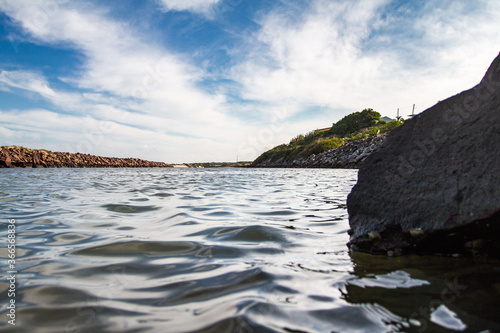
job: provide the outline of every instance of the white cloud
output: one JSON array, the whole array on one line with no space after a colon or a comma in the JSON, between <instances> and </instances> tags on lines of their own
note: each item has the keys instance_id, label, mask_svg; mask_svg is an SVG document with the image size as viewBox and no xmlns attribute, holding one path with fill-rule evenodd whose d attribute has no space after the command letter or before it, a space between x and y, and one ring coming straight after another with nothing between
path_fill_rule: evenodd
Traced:
<instances>
[{"instance_id":1,"label":"white cloud","mask_svg":"<svg viewBox=\"0 0 500 333\"><path fill-rule=\"evenodd\" d=\"M66 44L81 52L86 58L81 76L60 78L63 82L83 90L79 93L69 93L51 88L46 78L39 74L26 71L3 71L0 78L4 85L36 92L63 110L90 116L94 119L119 123L130 132L142 131L140 140L127 139L128 144L138 141L151 147L157 145L159 138L179 143L179 148L164 142L164 148L157 153L169 148L174 156L174 150L179 150L178 156L171 159L184 157L184 161L200 160L194 147L200 147L206 156L213 152L215 147L221 146L214 154L214 158L221 158L228 150L234 150L241 132L237 128L244 125L225 115L224 96L206 93L198 87L198 82L206 76L204 72L163 48L147 43L147 39L137 35L133 29L124 23L111 20L104 11L93 8L83 8L76 3L24 1L12 2L0 1L0 8L20 24L36 43ZM104 153L104 146L94 144L93 153ZM190 146L190 137L207 138ZM77 127L73 131L81 134L85 127ZM157 133L173 133L176 135L162 136ZM33 20L40 15L47 19ZM50 117L54 122L57 118L54 114ZM127 145L115 142L117 147ZM84 116L81 121L88 124ZM118 131L112 134L118 136ZM178 142L183 137L183 143Z\"/></svg>"},{"instance_id":2,"label":"white cloud","mask_svg":"<svg viewBox=\"0 0 500 333\"><path fill-rule=\"evenodd\" d=\"M500 20L499 5L497 1L467 2L456 2L436 3L431 1L418 12L412 12L403 17L401 12L385 12L386 17L380 16L390 2L383 0L330 1L316 0L304 11L287 10L281 7L264 15L260 20L261 29L249 39L245 60L233 69L233 77L242 83L244 98L257 99L272 104L294 101L305 108L311 105L318 105L340 111L329 118L333 121L340 119L345 113L372 107L384 114L395 116L397 107L410 109L414 102L421 112L439 100L466 89L479 82L489 64L498 53L500 37L497 33Z\"/></svg>"},{"instance_id":3,"label":"white cloud","mask_svg":"<svg viewBox=\"0 0 500 333\"><path fill-rule=\"evenodd\" d=\"M33 93L35 93L48 100L54 104L63 107L68 111L77 110L82 111L84 103L80 95L80 94L57 91L51 88L46 78L38 73L23 70L11 71L4 70L0 72L0 83L8 89L10 87L19 89Z\"/></svg>"},{"instance_id":4,"label":"white cloud","mask_svg":"<svg viewBox=\"0 0 500 333\"><path fill-rule=\"evenodd\" d=\"M21 24L26 31L39 41L52 44L67 43L83 53L86 57L84 72L81 78L66 78L66 81L77 84L82 88L110 92L117 95L124 96L142 97L144 89L151 90L165 88L180 87L191 89L196 81L203 77L203 72L161 48L145 43L142 36L137 36L133 29L126 24L121 22L110 20L105 13L94 8L84 8L79 5L52 4L43 7L32 5L38 1L19 1L6 4L0 2L0 7ZM33 18L42 14L46 15L46 19L35 25ZM158 77L163 83L158 85Z\"/></svg>"},{"instance_id":5,"label":"white cloud","mask_svg":"<svg viewBox=\"0 0 500 333\"><path fill-rule=\"evenodd\" d=\"M226 143L204 138L180 137L157 130L142 129L117 122L99 120L91 116L83 116L63 115L52 111L40 109L33 110L13 111L0 111L0 117L3 125L0 129L0 136L5 144L13 144L27 146L31 148L43 148L58 151L65 151L97 154L105 156L126 157L139 157L144 159L174 163L190 162L204 160L226 160L228 147ZM234 157L236 159L236 147L233 147ZM150 147L145 151L144 146Z\"/></svg>"},{"instance_id":6,"label":"white cloud","mask_svg":"<svg viewBox=\"0 0 500 333\"><path fill-rule=\"evenodd\" d=\"M221 2L223 0L159 0L165 11L190 11L198 13L208 14L211 8Z\"/></svg>"},{"instance_id":7,"label":"white cloud","mask_svg":"<svg viewBox=\"0 0 500 333\"><path fill-rule=\"evenodd\" d=\"M408 12L410 7L391 12L384 11L390 0L352 0L348 1L310 0L307 8L295 9L293 1L281 1L275 10L260 13L256 20L261 28L235 49L226 50L236 65L228 70L235 85L230 87L231 95L254 101L256 106L227 102L224 88L218 93L208 93L199 86L208 75L204 69L158 45L126 23L113 18L106 11L81 2L55 1L0 0L0 9L21 26L34 43L68 47L80 52L84 63L77 76L58 78L72 89L64 92L42 73L25 70L0 71L0 89L4 91L21 89L38 94L69 115L59 114L53 110L1 111L0 139L27 145L34 142L57 151L56 142L65 142L76 151L78 144L88 152L110 156L130 156L175 162L240 159L253 159L265 149L290 140L293 136L320 127L325 127L350 112L372 107L384 114L394 116L398 107L409 113L415 102L419 112L441 99L477 84L493 58L498 54L500 7L499 1L478 1L468 7L465 1L430 2L417 12ZM186 10L207 15L219 1L164 1L163 8L170 11ZM260 112L254 123L241 121L235 115ZM326 112L304 117L304 113L312 108L323 108ZM276 112L284 108L288 111L276 119Z\"/></svg>"},{"instance_id":8,"label":"white cloud","mask_svg":"<svg viewBox=\"0 0 500 333\"><path fill-rule=\"evenodd\" d=\"M15 132L7 128L0 126L0 137L7 138L11 138L15 136Z\"/></svg>"},{"instance_id":9,"label":"white cloud","mask_svg":"<svg viewBox=\"0 0 500 333\"><path fill-rule=\"evenodd\" d=\"M52 44L67 43L82 52L86 57L82 76L75 78L64 78L64 81L77 85L81 88L110 93L122 97L130 97L146 100L155 95L162 95L161 103L165 112L173 109L182 112L192 111L215 106L221 101L221 96L210 96L195 86L204 77L204 72L162 48L146 43L143 36L137 36L133 29L124 23L109 19L104 12L91 8L83 8L79 5L54 4L46 7L34 6L35 1L18 1L8 3L0 2L0 7L24 27L26 31L39 41ZM41 12L48 18L39 24L33 24L33 17L37 17ZM179 107L186 100L199 102L188 106L189 111Z\"/></svg>"},{"instance_id":10,"label":"white cloud","mask_svg":"<svg viewBox=\"0 0 500 333\"><path fill-rule=\"evenodd\" d=\"M340 2L316 1L314 5L304 13L289 12L278 9L265 17L261 22L262 28L256 37L258 49L250 54L248 61L239 68L237 73L245 85L247 97L274 101L278 98L285 100L296 100L309 103L333 105L339 98L334 95L342 95L342 88L345 82L355 82L370 76L376 70L377 59L366 59L361 52L359 45L369 32L368 27L371 18L375 16L377 10L383 3L382 1Z\"/></svg>"},{"instance_id":11,"label":"white cloud","mask_svg":"<svg viewBox=\"0 0 500 333\"><path fill-rule=\"evenodd\" d=\"M37 93L46 98L53 98L56 94L49 86L45 78L38 74L32 72L26 71L8 71L4 70L0 72L0 82L11 87L17 88Z\"/></svg>"}]
</instances>

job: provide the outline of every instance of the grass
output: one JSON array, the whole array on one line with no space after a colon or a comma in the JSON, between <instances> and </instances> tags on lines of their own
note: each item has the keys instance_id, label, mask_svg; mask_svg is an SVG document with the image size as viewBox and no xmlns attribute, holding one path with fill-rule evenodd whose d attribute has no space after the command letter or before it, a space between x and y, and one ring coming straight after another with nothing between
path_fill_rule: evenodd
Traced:
<instances>
[{"instance_id":1,"label":"grass","mask_svg":"<svg viewBox=\"0 0 500 333\"><path fill-rule=\"evenodd\" d=\"M401 125L401 121L393 121L389 123L379 122L377 125L363 129L343 138L340 138L327 132L320 132L312 131L304 135L299 135L295 137L287 144L283 144L275 147L261 154L254 162L256 164L267 162L291 162L298 158L307 158L314 154L319 154L338 147L347 142L359 140L363 140L369 137L385 133Z\"/></svg>"}]
</instances>

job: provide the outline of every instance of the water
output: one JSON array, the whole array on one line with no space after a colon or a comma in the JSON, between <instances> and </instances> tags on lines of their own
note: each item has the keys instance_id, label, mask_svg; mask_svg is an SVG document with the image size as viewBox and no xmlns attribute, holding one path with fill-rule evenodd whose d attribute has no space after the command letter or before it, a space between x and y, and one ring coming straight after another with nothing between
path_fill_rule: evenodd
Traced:
<instances>
[{"instance_id":1,"label":"water","mask_svg":"<svg viewBox=\"0 0 500 333\"><path fill-rule=\"evenodd\" d=\"M408 256L393 258L356 253L351 255L346 247L348 224L345 200L357 177L356 170L202 169L10 169L0 171L0 204L1 212L0 331L26 332L435 332L500 330L500 264L489 258L447 258ZM8 219L16 219L16 327L8 324L8 304L7 229Z\"/></svg>"}]
</instances>

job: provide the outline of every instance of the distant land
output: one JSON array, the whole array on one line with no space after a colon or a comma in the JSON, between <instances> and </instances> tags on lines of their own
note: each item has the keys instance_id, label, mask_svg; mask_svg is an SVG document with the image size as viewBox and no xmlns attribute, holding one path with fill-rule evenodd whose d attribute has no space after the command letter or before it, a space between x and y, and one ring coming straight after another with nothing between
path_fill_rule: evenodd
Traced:
<instances>
[{"instance_id":1,"label":"distant land","mask_svg":"<svg viewBox=\"0 0 500 333\"><path fill-rule=\"evenodd\" d=\"M382 116L372 109L365 109L360 112L355 112L342 118L339 122L333 123L332 127L314 130L304 135L299 135L292 139L290 143L277 146L263 153L254 161L168 164L163 162L156 162L133 158L127 158L105 157L82 153L54 152L43 149L31 149L20 146L0 146L0 168L132 168L143 167L166 168L220 168L255 167L340 168L357 168L367 156L379 148L385 139L385 133L401 125L403 122Z\"/></svg>"},{"instance_id":2,"label":"distant land","mask_svg":"<svg viewBox=\"0 0 500 333\"><path fill-rule=\"evenodd\" d=\"M121 158L96 156L88 154L61 152L54 152L43 149L31 149L19 146L2 146L0 149L0 168L123 168L125 167L130 168L145 167L166 168L173 166L166 163L148 161L136 158Z\"/></svg>"},{"instance_id":3,"label":"distant land","mask_svg":"<svg viewBox=\"0 0 500 333\"><path fill-rule=\"evenodd\" d=\"M63 152L54 152L44 149L31 149L20 146L10 145L12 146L0 146L0 168L135 168L142 167L165 168L228 168L247 167L253 162L249 161L229 162L215 162L193 163L171 164L144 160L136 158L127 158L105 157L88 154Z\"/></svg>"},{"instance_id":4,"label":"distant land","mask_svg":"<svg viewBox=\"0 0 500 333\"><path fill-rule=\"evenodd\" d=\"M238 162L214 162L192 163L187 163L174 165L174 167L181 168L231 168L246 167L250 165L251 165L252 161L242 161Z\"/></svg>"},{"instance_id":5,"label":"distant land","mask_svg":"<svg viewBox=\"0 0 500 333\"><path fill-rule=\"evenodd\" d=\"M346 116L336 123L333 123L332 127L314 130L304 135L295 136L288 144L281 144L261 154L249 167L295 168L358 168L365 158L380 147L384 141L387 132L403 124L402 119L396 120L386 117L381 117L380 113L369 108L359 112L355 112Z\"/></svg>"}]
</instances>

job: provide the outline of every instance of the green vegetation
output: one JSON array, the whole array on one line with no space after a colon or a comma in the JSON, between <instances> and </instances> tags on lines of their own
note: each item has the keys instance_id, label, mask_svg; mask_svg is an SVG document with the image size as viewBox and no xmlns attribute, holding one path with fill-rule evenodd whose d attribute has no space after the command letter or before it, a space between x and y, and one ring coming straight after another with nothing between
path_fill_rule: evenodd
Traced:
<instances>
[{"instance_id":1,"label":"green vegetation","mask_svg":"<svg viewBox=\"0 0 500 333\"><path fill-rule=\"evenodd\" d=\"M304 135L299 135L295 137L287 144L283 144L265 152L258 157L253 164L259 164L265 162L274 162L283 161L290 162L298 158L306 158L313 154L318 154L339 147L347 141L359 140L387 132L401 125L402 121L393 121L389 123L380 120L381 115L372 109L366 109L360 112L356 112L344 117L338 122L333 124L330 130L322 132L318 131L311 131Z\"/></svg>"},{"instance_id":2,"label":"green vegetation","mask_svg":"<svg viewBox=\"0 0 500 333\"><path fill-rule=\"evenodd\" d=\"M380 122L381 115L377 112L370 108L364 110L360 112L355 112L346 116L339 121L333 125L329 132L330 134L339 136L344 137L349 135L361 129L370 127L375 125Z\"/></svg>"},{"instance_id":3,"label":"green vegetation","mask_svg":"<svg viewBox=\"0 0 500 333\"><path fill-rule=\"evenodd\" d=\"M361 130L353 134L347 138L345 139L348 141L352 141L364 139L378 134L382 134L387 132L403 124L403 122L395 120L396 121L388 122L390 123L381 122L375 126L370 128L366 128L365 130Z\"/></svg>"}]
</instances>

